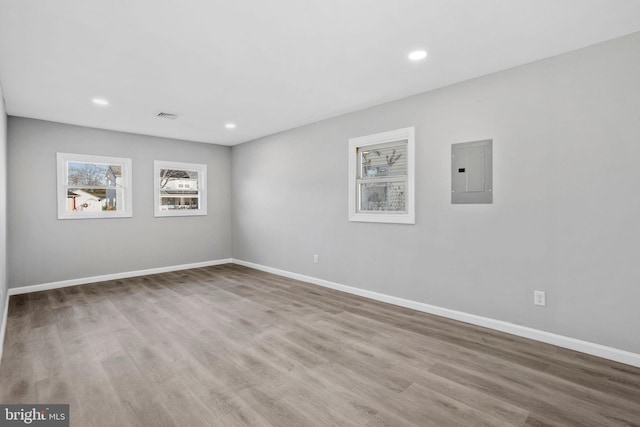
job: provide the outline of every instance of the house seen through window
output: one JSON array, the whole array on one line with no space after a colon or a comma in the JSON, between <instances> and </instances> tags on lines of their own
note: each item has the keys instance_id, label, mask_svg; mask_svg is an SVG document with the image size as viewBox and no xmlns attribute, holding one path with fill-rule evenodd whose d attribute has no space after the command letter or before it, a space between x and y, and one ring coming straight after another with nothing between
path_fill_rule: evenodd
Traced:
<instances>
[{"instance_id":1,"label":"house seen through window","mask_svg":"<svg viewBox=\"0 0 640 427\"><path fill-rule=\"evenodd\" d=\"M200 203L198 187L198 170L164 169L163 167L160 171L160 210L191 209L200 209Z\"/></svg>"},{"instance_id":2,"label":"house seen through window","mask_svg":"<svg viewBox=\"0 0 640 427\"><path fill-rule=\"evenodd\" d=\"M131 216L130 172L131 160L127 159L64 153L58 153L58 219L89 218Z\"/></svg>"},{"instance_id":3,"label":"house seen through window","mask_svg":"<svg viewBox=\"0 0 640 427\"><path fill-rule=\"evenodd\" d=\"M122 165L91 163L69 162L68 167L67 205L66 211L85 211L92 212L110 210L117 210L117 206L122 205Z\"/></svg>"},{"instance_id":4,"label":"house seen through window","mask_svg":"<svg viewBox=\"0 0 640 427\"><path fill-rule=\"evenodd\" d=\"M163 161L154 161L155 194L154 199L155 206L154 211L156 217L165 216L177 216L206 215L207 211L206 188L206 165Z\"/></svg>"},{"instance_id":5,"label":"house seen through window","mask_svg":"<svg viewBox=\"0 0 640 427\"><path fill-rule=\"evenodd\" d=\"M377 212L381 211L406 212L407 166L407 140L402 140L358 149L359 174L357 179L358 185L358 212Z\"/></svg>"}]
</instances>

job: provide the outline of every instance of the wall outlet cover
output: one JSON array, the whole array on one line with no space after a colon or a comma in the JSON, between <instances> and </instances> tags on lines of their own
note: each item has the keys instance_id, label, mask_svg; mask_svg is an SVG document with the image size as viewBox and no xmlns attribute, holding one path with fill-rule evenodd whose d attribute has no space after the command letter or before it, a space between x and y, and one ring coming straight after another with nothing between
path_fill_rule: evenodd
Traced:
<instances>
[{"instance_id":1,"label":"wall outlet cover","mask_svg":"<svg viewBox=\"0 0 640 427\"><path fill-rule=\"evenodd\" d=\"M546 306L546 293L543 291L534 291L534 304L540 306Z\"/></svg>"}]
</instances>

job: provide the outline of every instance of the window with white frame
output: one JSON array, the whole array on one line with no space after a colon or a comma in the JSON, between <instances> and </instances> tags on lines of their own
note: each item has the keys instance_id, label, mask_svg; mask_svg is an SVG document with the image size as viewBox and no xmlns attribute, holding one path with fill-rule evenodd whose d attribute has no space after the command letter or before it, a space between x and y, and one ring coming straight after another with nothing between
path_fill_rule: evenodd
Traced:
<instances>
[{"instance_id":1,"label":"window with white frame","mask_svg":"<svg viewBox=\"0 0 640 427\"><path fill-rule=\"evenodd\" d=\"M131 159L123 158L64 153L57 153L57 177L58 219L109 218L132 216L131 178Z\"/></svg>"},{"instance_id":2,"label":"window with white frame","mask_svg":"<svg viewBox=\"0 0 640 427\"><path fill-rule=\"evenodd\" d=\"M154 161L154 180L155 184L154 199L154 213L155 217L170 216L182 216L207 215L206 178L207 165L203 164L198 164L162 161Z\"/></svg>"},{"instance_id":3,"label":"window with white frame","mask_svg":"<svg viewBox=\"0 0 640 427\"><path fill-rule=\"evenodd\" d=\"M354 221L415 224L414 184L414 160L415 132L414 127L410 127L382 133L349 139L349 220Z\"/></svg>"}]
</instances>

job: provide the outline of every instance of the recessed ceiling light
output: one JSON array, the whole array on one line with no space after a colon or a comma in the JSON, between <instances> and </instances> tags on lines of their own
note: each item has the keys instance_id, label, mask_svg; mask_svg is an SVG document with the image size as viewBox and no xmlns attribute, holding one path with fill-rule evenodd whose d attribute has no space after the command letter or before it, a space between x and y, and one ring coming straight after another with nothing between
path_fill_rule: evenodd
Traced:
<instances>
[{"instance_id":1,"label":"recessed ceiling light","mask_svg":"<svg viewBox=\"0 0 640 427\"><path fill-rule=\"evenodd\" d=\"M92 101L94 104L104 106L109 104L109 103L106 99L100 98L93 98Z\"/></svg>"},{"instance_id":2,"label":"recessed ceiling light","mask_svg":"<svg viewBox=\"0 0 640 427\"><path fill-rule=\"evenodd\" d=\"M411 52L408 56L409 59L413 61L418 61L423 59L427 57L427 52L423 50L418 50Z\"/></svg>"},{"instance_id":3,"label":"recessed ceiling light","mask_svg":"<svg viewBox=\"0 0 640 427\"><path fill-rule=\"evenodd\" d=\"M225 126L227 129L234 129L236 128L236 124L234 123L226 123Z\"/></svg>"}]
</instances>

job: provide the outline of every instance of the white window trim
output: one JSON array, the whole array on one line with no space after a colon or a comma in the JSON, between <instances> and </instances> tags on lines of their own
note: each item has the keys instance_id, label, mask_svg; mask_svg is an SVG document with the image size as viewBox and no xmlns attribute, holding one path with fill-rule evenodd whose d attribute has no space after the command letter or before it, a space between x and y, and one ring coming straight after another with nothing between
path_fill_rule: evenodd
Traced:
<instances>
[{"instance_id":1,"label":"white window trim","mask_svg":"<svg viewBox=\"0 0 640 427\"><path fill-rule=\"evenodd\" d=\"M57 187L58 219L83 219L132 217L132 161L128 158L124 158L101 156L67 153L57 153ZM66 212L68 180L68 172L67 163L69 162L116 164L122 166L122 185L124 206L123 210L92 212Z\"/></svg>"},{"instance_id":2,"label":"white window trim","mask_svg":"<svg viewBox=\"0 0 640 427\"><path fill-rule=\"evenodd\" d=\"M415 127L408 127L391 131L349 139L349 161L348 165L349 199L348 203L349 211L349 221L388 223L415 224ZM357 186L358 164L358 150L368 146L391 142L400 140L407 140L407 178L406 201L406 212L399 213L383 212L357 212L357 203L358 191Z\"/></svg>"},{"instance_id":3,"label":"white window trim","mask_svg":"<svg viewBox=\"0 0 640 427\"><path fill-rule=\"evenodd\" d=\"M154 217L198 216L203 216L207 215L207 164L198 164L156 160L154 163ZM159 178L161 169L174 169L198 171L199 209L187 209L165 210L160 210L160 182Z\"/></svg>"}]
</instances>

